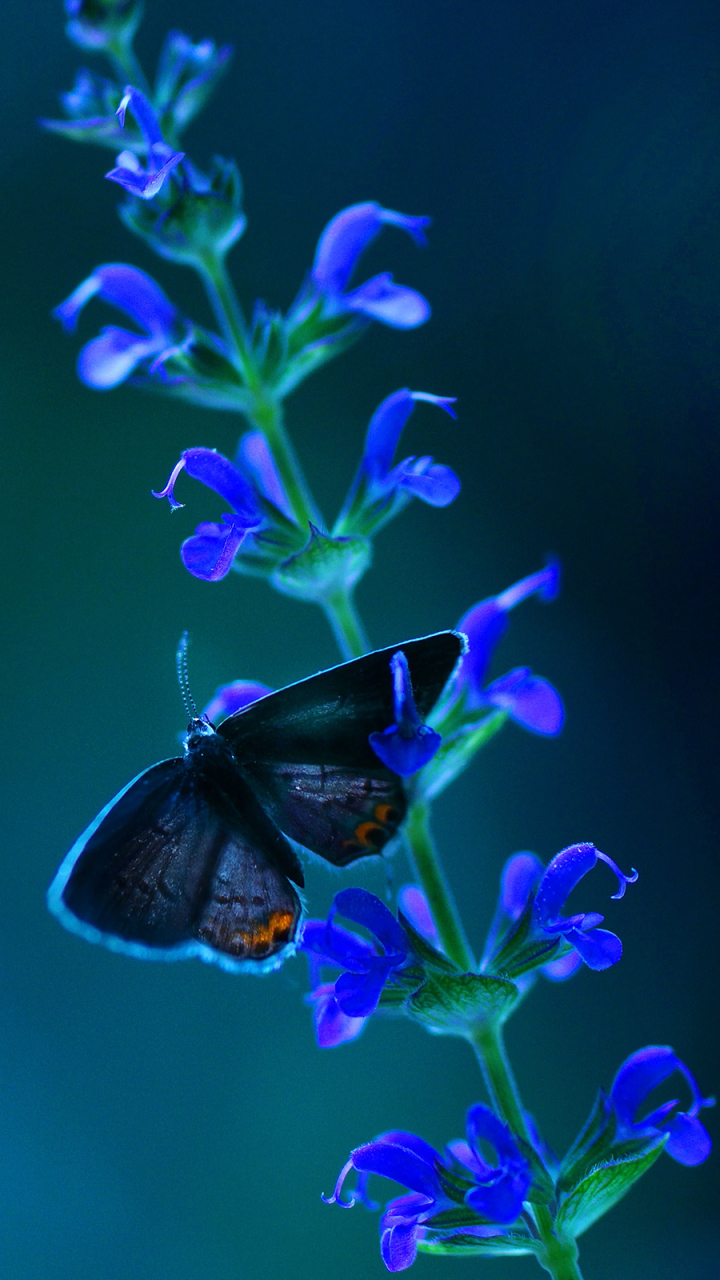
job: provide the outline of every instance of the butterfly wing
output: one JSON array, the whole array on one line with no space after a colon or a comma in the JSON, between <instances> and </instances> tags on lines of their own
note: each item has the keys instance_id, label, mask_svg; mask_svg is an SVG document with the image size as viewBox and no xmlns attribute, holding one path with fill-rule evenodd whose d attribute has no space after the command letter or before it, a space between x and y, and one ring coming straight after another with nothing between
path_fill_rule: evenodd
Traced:
<instances>
[{"instance_id":1,"label":"butterfly wing","mask_svg":"<svg viewBox=\"0 0 720 1280\"><path fill-rule=\"evenodd\" d=\"M326 765L331 764L376 770L379 762L368 741L370 733L383 730L395 721L390 660L400 648L407 657L418 713L426 718L462 654L463 641L457 633L448 631L383 649L342 664L259 699L226 719L217 731L231 746L239 762L249 761Z\"/></svg>"},{"instance_id":2,"label":"butterfly wing","mask_svg":"<svg viewBox=\"0 0 720 1280\"><path fill-rule=\"evenodd\" d=\"M224 721L217 732L230 743L239 765L279 827L295 840L339 867L379 852L397 831L408 809L402 780L381 763L369 744L369 735L392 724L394 713L390 659L401 647L408 661L418 711L423 718L429 713L461 655L463 640L454 632L445 632L375 652L336 667L262 698Z\"/></svg>"},{"instance_id":3,"label":"butterfly wing","mask_svg":"<svg viewBox=\"0 0 720 1280\"><path fill-rule=\"evenodd\" d=\"M345 866L362 857L379 853L397 831L406 813L407 801L401 779L377 761L377 768L352 769L342 765L323 765L257 761L243 768L253 788L279 827L300 844L337 866Z\"/></svg>"},{"instance_id":4,"label":"butterfly wing","mask_svg":"<svg viewBox=\"0 0 720 1280\"><path fill-rule=\"evenodd\" d=\"M301 913L300 901L279 866L268 853L287 846L289 864L295 859L291 849L253 797L244 797L242 780L238 784L241 799L248 798L248 807L230 803L196 769L188 768L182 758L160 762L137 777L106 807L76 843L61 866L49 890L47 903L64 925L88 939L143 958L180 958L196 955L231 969L274 967L292 941Z\"/></svg>"}]
</instances>

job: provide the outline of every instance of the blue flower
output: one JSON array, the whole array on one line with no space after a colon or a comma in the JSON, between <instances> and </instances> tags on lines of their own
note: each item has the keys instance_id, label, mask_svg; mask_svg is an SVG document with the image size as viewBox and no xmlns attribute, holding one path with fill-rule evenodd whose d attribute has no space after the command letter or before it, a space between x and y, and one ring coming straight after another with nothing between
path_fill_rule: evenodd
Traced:
<instances>
[{"instance_id":1,"label":"blue flower","mask_svg":"<svg viewBox=\"0 0 720 1280\"><path fill-rule=\"evenodd\" d=\"M130 47L142 14L142 6L139 0L65 0L65 10L69 19L66 28L67 37L80 47L93 51L107 50L111 55L120 46Z\"/></svg>"},{"instance_id":2,"label":"blue flower","mask_svg":"<svg viewBox=\"0 0 720 1280\"><path fill-rule=\"evenodd\" d=\"M520 920L531 895L535 893L545 873L545 867L537 856L528 852L521 852L508 859L501 874L501 886L497 912L488 937L485 950L486 957L491 956L498 939ZM554 982L565 980L578 970L582 963L580 952L570 948L565 954L542 965L539 972ZM518 982L533 981L530 974L519 977Z\"/></svg>"},{"instance_id":3,"label":"blue flower","mask_svg":"<svg viewBox=\"0 0 720 1280\"><path fill-rule=\"evenodd\" d=\"M123 128L128 106L132 111L144 137L147 156L147 169L143 167L134 151L126 150L117 155L116 166L104 176L117 183L133 195L145 200L150 200L158 193L168 175L184 158L184 153L177 152L165 142L156 114L144 95L132 86L128 86L116 113Z\"/></svg>"},{"instance_id":4,"label":"blue flower","mask_svg":"<svg viewBox=\"0 0 720 1280\"><path fill-rule=\"evenodd\" d=\"M508 627L507 613L528 596L536 594L546 601L554 599L558 591L559 569L556 563L551 563L543 570L519 581L498 596L481 601L462 618L457 629L467 635L469 648L462 660L452 694L455 701L463 696L464 708L471 711L494 707L506 710L513 719L524 727L540 734L553 736L560 732L564 717L562 702L557 692L546 680L532 674L528 667L517 668L486 686L485 682L494 648Z\"/></svg>"},{"instance_id":5,"label":"blue flower","mask_svg":"<svg viewBox=\"0 0 720 1280\"><path fill-rule=\"evenodd\" d=\"M73 331L80 313L89 300L96 296L121 310L146 332L142 335L119 327L109 326L81 350L78 360L78 374L83 382L97 389L112 388L124 381L140 366L145 365L146 371L153 372L152 364L175 348L182 331L183 325L178 312L155 281L143 271L125 264L104 264L96 269L53 313L62 323L66 331Z\"/></svg>"},{"instance_id":6,"label":"blue flower","mask_svg":"<svg viewBox=\"0 0 720 1280\"><path fill-rule=\"evenodd\" d=\"M415 704L407 659L402 651L398 651L391 657L390 666L392 675L395 722L382 731L370 734L369 741L373 750L383 763L394 772L404 777L415 773L432 759L441 745L441 735L420 720Z\"/></svg>"},{"instance_id":7,"label":"blue flower","mask_svg":"<svg viewBox=\"0 0 720 1280\"><path fill-rule=\"evenodd\" d=\"M116 83L81 68L77 73L73 89L60 94L60 101L68 119L40 119L40 125L73 140L91 142L110 147L115 150L124 142L127 147L138 151L144 147L142 136L128 129L129 138L125 140L116 113L122 93Z\"/></svg>"},{"instance_id":8,"label":"blue flower","mask_svg":"<svg viewBox=\"0 0 720 1280\"><path fill-rule=\"evenodd\" d=\"M444 949L431 913L428 901L423 891L417 885L409 884L402 887L398 895L398 904L401 912L414 929L424 937L434 949L443 954Z\"/></svg>"},{"instance_id":9,"label":"blue flower","mask_svg":"<svg viewBox=\"0 0 720 1280\"><path fill-rule=\"evenodd\" d=\"M327 312L337 314L348 312L380 321L395 328L412 328L426 322L431 312L425 299L414 290L394 283L390 274L377 275L352 291L347 288L360 255L376 237L384 225L394 225L408 232L418 245L426 244L424 228L429 222L429 218L408 216L383 208L375 202L365 202L347 208L334 217L324 230L318 243L311 279L316 293L322 297Z\"/></svg>"},{"instance_id":10,"label":"blue flower","mask_svg":"<svg viewBox=\"0 0 720 1280\"><path fill-rule=\"evenodd\" d=\"M232 49L229 45L218 48L210 38L195 44L180 31L172 31L167 36L161 52L158 67L155 102L158 114L170 113L176 131L183 129L201 109L227 65L232 54Z\"/></svg>"},{"instance_id":11,"label":"blue flower","mask_svg":"<svg viewBox=\"0 0 720 1280\"><path fill-rule=\"evenodd\" d=\"M272 690L266 685L256 682L238 680L219 687L210 702L203 708L200 718L209 721L212 725L216 726L229 716L249 705L253 702L269 694Z\"/></svg>"},{"instance_id":12,"label":"blue flower","mask_svg":"<svg viewBox=\"0 0 720 1280\"><path fill-rule=\"evenodd\" d=\"M612 932L598 928L605 917L596 912L580 913L565 917L561 912L567 898L580 881L600 860L607 864L618 878L618 890L612 897L617 900L624 896L626 885L637 881L638 873L634 870L626 876L613 860L590 843L581 843L568 847L557 854L546 868L531 854L516 855L506 866L503 876L503 899L486 948L486 968L510 977L538 967L558 942L563 943L559 960L572 948L592 970L604 970L618 962L622 954L622 941ZM503 922L514 918L517 922L497 947L495 942ZM561 966L548 975L555 978L569 976Z\"/></svg>"},{"instance_id":13,"label":"blue flower","mask_svg":"<svg viewBox=\"0 0 720 1280\"><path fill-rule=\"evenodd\" d=\"M668 1046L649 1046L631 1055L619 1068L611 1089L610 1100L615 1109L618 1122L616 1141L647 1139L651 1140L666 1133L670 1135L665 1149L670 1156L683 1165L694 1166L705 1160L711 1151L711 1138L697 1115L701 1108L714 1105L714 1099L704 1099L691 1072ZM677 1099L667 1102L639 1120L635 1117L649 1094L675 1072L680 1072L691 1089L692 1103L688 1111L679 1111Z\"/></svg>"},{"instance_id":14,"label":"blue flower","mask_svg":"<svg viewBox=\"0 0 720 1280\"><path fill-rule=\"evenodd\" d=\"M454 398L401 389L388 397L379 405L369 424L361 463L335 528L337 533L352 532L367 534L375 530L400 511L415 496L435 507L444 507L454 500L460 490L460 480L448 466L435 464L431 456L411 456L393 466L393 460L402 431L418 401L423 401L438 406L454 418Z\"/></svg>"},{"instance_id":15,"label":"blue flower","mask_svg":"<svg viewBox=\"0 0 720 1280\"><path fill-rule=\"evenodd\" d=\"M327 920L307 920L299 947L310 957L312 992L310 999L315 1004L315 1024L318 1043L321 1047L330 1047L357 1036L363 1028L365 1021L376 1009L385 983L396 973L416 960L408 937L388 908L374 895L360 888L350 888L335 895ZM359 935L334 924L337 913L366 929L376 940L376 946ZM333 984L319 983L320 971L325 966L339 967L344 971Z\"/></svg>"},{"instance_id":16,"label":"blue flower","mask_svg":"<svg viewBox=\"0 0 720 1280\"><path fill-rule=\"evenodd\" d=\"M231 506L232 511L223 515L221 523L204 522L197 526L194 536L182 543L181 557L185 566L192 575L207 581L218 581L229 573L236 555L248 535L258 533L264 522L253 486L230 461L214 450L206 448L192 448L184 452L172 472L166 486L152 495L158 498L167 498L173 511L182 507L173 494L179 473L184 470L193 478L198 480L217 493Z\"/></svg>"},{"instance_id":17,"label":"blue flower","mask_svg":"<svg viewBox=\"0 0 720 1280\"><path fill-rule=\"evenodd\" d=\"M406 1269L415 1261L418 1245L435 1216L464 1203L479 1216L477 1225L462 1228L464 1234L502 1236L502 1227L512 1224L519 1216L532 1181L531 1170L508 1128L484 1104L477 1104L467 1112L467 1141L459 1140L449 1144L444 1158L423 1139L403 1131L392 1131L354 1150L340 1174L333 1195L325 1201L349 1208L355 1201L342 1199L343 1184L352 1169L359 1173L356 1195L370 1207L374 1207L367 1197L366 1186L370 1174L382 1176L408 1187L412 1193L388 1202L380 1224L381 1254L388 1271L394 1272ZM489 1164L480 1148L484 1142L496 1151L496 1164Z\"/></svg>"}]
</instances>

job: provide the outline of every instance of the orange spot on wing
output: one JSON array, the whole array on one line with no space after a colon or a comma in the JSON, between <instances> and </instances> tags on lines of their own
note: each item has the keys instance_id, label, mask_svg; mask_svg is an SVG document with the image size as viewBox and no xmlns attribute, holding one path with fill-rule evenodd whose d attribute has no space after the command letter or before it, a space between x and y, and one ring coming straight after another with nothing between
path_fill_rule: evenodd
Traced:
<instances>
[{"instance_id":1,"label":"orange spot on wing","mask_svg":"<svg viewBox=\"0 0 720 1280\"><path fill-rule=\"evenodd\" d=\"M396 825L399 816L398 811L395 807L389 804L378 804L374 810L374 816L377 822L383 826L392 825Z\"/></svg>"}]
</instances>

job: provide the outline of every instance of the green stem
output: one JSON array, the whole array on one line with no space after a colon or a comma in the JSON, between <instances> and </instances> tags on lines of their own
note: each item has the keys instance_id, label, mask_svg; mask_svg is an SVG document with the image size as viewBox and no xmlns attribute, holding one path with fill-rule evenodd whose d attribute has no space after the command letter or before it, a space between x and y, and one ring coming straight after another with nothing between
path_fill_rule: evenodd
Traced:
<instances>
[{"instance_id":1,"label":"green stem","mask_svg":"<svg viewBox=\"0 0 720 1280\"><path fill-rule=\"evenodd\" d=\"M445 876L429 825L429 806L423 799L415 799L411 805L405 828L405 837L412 867L426 898L443 947L448 957L456 962L464 972L475 971L476 962L468 943L450 887Z\"/></svg>"},{"instance_id":2,"label":"green stem","mask_svg":"<svg viewBox=\"0 0 720 1280\"><path fill-rule=\"evenodd\" d=\"M479 1028L472 1037L472 1043L493 1105L512 1132L527 1142L531 1141L519 1093L505 1049L501 1026L486 1025ZM532 1215L544 1249L538 1257L539 1264L556 1280L583 1280L577 1262L577 1248L574 1239L556 1236L550 1209L544 1205L532 1205Z\"/></svg>"},{"instance_id":3,"label":"green stem","mask_svg":"<svg viewBox=\"0 0 720 1280\"><path fill-rule=\"evenodd\" d=\"M116 44L107 47L107 54L119 75L119 79L125 84L129 84L138 89L147 97L151 97L151 91L141 66L130 44L120 41Z\"/></svg>"},{"instance_id":4,"label":"green stem","mask_svg":"<svg viewBox=\"0 0 720 1280\"><path fill-rule=\"evenodd\" d=\"M361 656L369 651L369 644L361 621L355 607L351 592L344 589L324 602L325 611L344 659L349 659Z\"/></svg>"},{"instance_id":5,"label":"green stem","mask_svg":"<svg viewBox=\"0 0 720 1280\"><path fill-rule=\"evenodd\" d=\"M249 345L245 321L233 286L226 269L224 256L207 251L197 258L197 266L202 278L215 316L228 344L235 352L245 380L251 391L257 393L260 388L259 378Z\"/></svg>"},{"instance_id":6,"label":"green stem","mask_svg":"<svg viewBox=\"0 0 720 1280\"><path fill-rule=\"evenodd\" d=\"M252 400L245 412L250 421L264 434L269 445L282 483L292 508L295 519L302 529L307 529L310 522L321 524L322 519L311 497L299 463L284 427L281 402L262 385L249 343L245 320L222 256L208 252L198 259L197 265L217 320L229 345L235 353Z\"/></svg>"}]
</instances>

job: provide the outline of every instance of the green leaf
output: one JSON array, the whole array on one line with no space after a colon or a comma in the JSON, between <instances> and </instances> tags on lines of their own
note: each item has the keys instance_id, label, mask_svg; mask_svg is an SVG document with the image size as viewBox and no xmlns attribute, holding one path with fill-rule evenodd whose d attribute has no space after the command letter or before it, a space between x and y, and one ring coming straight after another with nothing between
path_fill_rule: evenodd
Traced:
<instances>
[{"instance_id":1,"label":"green leaf","mask_svg":"<svg viewBox=\"0 0 720 1280\"><path fill-rule=\"evenodd\" d=\"M459 1233L454 1235L435 1235L430 1233L417 1245L420 1252L439 1255L482 1256L500 1256L538 1253L541 1243L533 1239L528 1233L516 1230L504 1229L498 1235L485 1237Z\"/></svg>"},{"instance_id":2,"label":"green leaf","mask_svg":"<svg viewBox=\"0 0 720 1280\"><path fill-rule=\"evenodd\" d=\"M583 1178L563 1201L559 1209L556 1220L556 1229L577 1237L616 1204L654 1163L661 1153L670 1135L664 1135L644 1154L620 1160L612 1160L597 1167Z\"/></svg>"},{"instance_id":3,"label":"green leaf","mask_svg":"<svg viewBox=\"0 0 720 1280\"><path fill-rule=\"evenodd\" d=\"M552 1178L535 1148L519 1135L515 1135L515 1139L523 1155L530 1166L533 1177L533 1183L525 1199L533 1203L546 1205L552 1202L555 1196L555 1186Z\"/></svg>"},{"instance_id":4,"label":"green leaf","mask_svg":"<svg viewBox=\"0 0 720 1280\"><path fill-rule=\"evenodd\" d=\"M402 911L398 910L398 919L401 926L408 936L415 952L426 966L439 970L446 973L456 974L462 972L456 964L434 948L423 935L414 928Z\"/></svg>"},{"instance_id":5,"label":"green leaf","mask_svg":"<svg viewBox=\"0 0 720 1280\"><path fill-rule=\"evenodd\" d=\"M486 716L481 720L463 726L449 736L445 736L441 746L433 759L424 769L422 775L422 788L426 798L431 799L440 793L464 771L479 750L489 742L503 725L509 716L505 710L497 710ZM437 726L439 732L443 732L442 722Z\"/></svg>"},{"instance_id":6,"label":"green leaf","mask_svg":"<svg viewBox=\"0 0 720 1280\"><path fill-rule=\"evenodd\" d=\"M435 972L408 1003L408 1013L437 1033L446 1034L468 1035L480 1025L506 1017L518 997L517 987L503 979L470 973L453 975Z\"/></svg>"}]
</instances>

